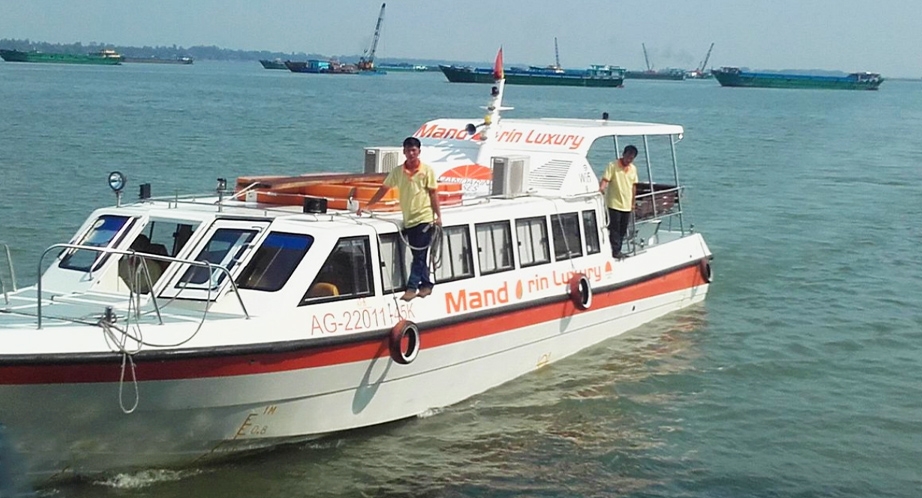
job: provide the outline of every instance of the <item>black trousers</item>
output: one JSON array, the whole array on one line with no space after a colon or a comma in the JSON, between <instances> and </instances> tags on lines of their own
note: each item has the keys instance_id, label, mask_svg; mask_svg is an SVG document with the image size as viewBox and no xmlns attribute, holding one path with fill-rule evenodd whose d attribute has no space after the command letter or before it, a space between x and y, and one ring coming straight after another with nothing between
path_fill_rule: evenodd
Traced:
<instances>
[{"instance_id":1,"label":"black trousers","mask_svg":"<svg viewBox=\"0 0 922 498\"><path fill-rule=\"evenodd\" d=\"M613 256L618 256L621 252L622 244L630 222L632 213L608 208L609 220L609 235Z\"/></svg>"}]
</instances>

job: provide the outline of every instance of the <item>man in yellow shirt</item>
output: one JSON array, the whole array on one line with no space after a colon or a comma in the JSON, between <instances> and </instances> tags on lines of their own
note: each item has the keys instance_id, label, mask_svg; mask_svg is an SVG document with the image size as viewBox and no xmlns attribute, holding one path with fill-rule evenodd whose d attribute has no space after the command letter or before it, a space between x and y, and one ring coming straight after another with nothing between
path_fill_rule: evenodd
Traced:
<instances>
[{"instance_id":1,"label":"man in yellow shirt","mask_svg":"<svg viewBox=\"0 0 922 498\"><path fill-rule=\"evenodd\" d=\"M411 247L412 261L406 291L400 299L408 301L416 297L425 297L431 294L433 286L427 262L428 251L432 236L432 224L441 225L441 216L437 188L436 176L432 168L419 160L421 144L416 137L407 137L403 143L403 149L406 160L401 167L393 169L385 179L384 183L368 202L366 209L378 202L391 188L398 188L399 202L403 216L406 239ZM361 207L356 214L360 215L362 211Z\"/></svg>"},{"instance_id":2,"label":"man in yellow shirt","mask_svg":"<svg viewBox=\"0 0 922 498\"><path fill-rule=\"evenodd\" d=\"M621 158L608 164L600 181L600 192L606 195L606 203L609 215L609 234L614 258L621 259L625 257L621 250L634 207L636 194L636 186L638 179L636 168L633 163L638 153L638 149L634 145L629 145L624 148Z\"/></svg>"}]
</instances>

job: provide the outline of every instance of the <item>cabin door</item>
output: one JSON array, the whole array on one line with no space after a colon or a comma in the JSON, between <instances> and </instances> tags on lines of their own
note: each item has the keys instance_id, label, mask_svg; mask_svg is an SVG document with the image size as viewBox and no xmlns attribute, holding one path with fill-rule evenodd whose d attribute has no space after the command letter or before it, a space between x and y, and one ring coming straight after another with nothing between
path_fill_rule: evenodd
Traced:
<instances>
[{"instance_id":1,"label":"cabin door","mask_svg":"<svg viewBox=\"0 0 922 498\"><path fill-rule=\"evenodd\" d=\"M226 290L229 284L228 272L233 279L245 265L254 252L254 248L263 237L269 225L269 221L233 220L218 220L209 227L205 236L199 239L188 254L195 261L212 263L212 268L188 264L173 264L177 269L170 277L170 284L161 292L160 297L201 300L214 300ZM226 268L227 272L223 271L221 267Z\"/></svg>"}]
</instances>

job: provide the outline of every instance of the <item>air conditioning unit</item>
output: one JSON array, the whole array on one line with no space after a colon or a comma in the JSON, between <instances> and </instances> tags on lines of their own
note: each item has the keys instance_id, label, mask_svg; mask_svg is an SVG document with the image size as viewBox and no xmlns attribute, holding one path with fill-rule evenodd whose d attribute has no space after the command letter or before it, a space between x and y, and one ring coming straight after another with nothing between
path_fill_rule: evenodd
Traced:
<instances>
[{"instance_id":1,"label":"air conditioning unit","mask_svg":"<svg viewBox=\"0 0 922 498\"><path fill-rule=\"evenodd\" d=\"M387 173L403 164L405 158L402 147L365 147L364 170L365 174L382 173Z\"/></svg>"},{"instance_id":2,"label":"air conditioning unit","mask_svg":"<svg viewBox=\"0 0 922 498\"><path fill-rule=\"evenodd\" d=\"M525 195L527 194L529 180L529 161L527 156L504 156L502 157L492 157L491 164L493 173L492 184L492 196L513 197Z\"/></svg>"}]
</instances>

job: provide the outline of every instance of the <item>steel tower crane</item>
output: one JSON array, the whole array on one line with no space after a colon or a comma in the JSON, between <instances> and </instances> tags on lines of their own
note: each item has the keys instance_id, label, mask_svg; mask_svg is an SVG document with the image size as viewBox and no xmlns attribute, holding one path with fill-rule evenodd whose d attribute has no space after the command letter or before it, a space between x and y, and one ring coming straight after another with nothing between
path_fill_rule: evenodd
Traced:
<instances>
[{"instance_id":1,"label":"steel tower crane","mask_svg":"<svg viewBox=\"0 0 922 498\"><path fill-rule=\"evenodd\" d=\"M380 31L384 15L386 3L382 3L379 15L376 24L372 43L370 49L366 50L357 65L357 68L362 71L374 71L374 60L376 49L380 36Z\"/></svg>"},{"instance_id":2,"label":"steel tower crane","mask_svg":"<svg viewBox=\"0 0 922 498\"><path fill-rule=\"evenodd\" d=\"M705 70L714 45L714 42L712 42L709 48L703 61L698 68L698 73L703 73Z\"/></svg>"},{"instance_id":3,"label":"steel tower crane","mask_svg":"<svg viewBox=\"0 0 922 498\"><path fill-rule=\"evenodd\" d=\"M706 71L707 64L714 46L714 43L712 42L708 50L704 59L697 68L689 72L687 76L691 78L698 79L703 79L710 78L711 74Z\"/></svg>"}]
</instances>

